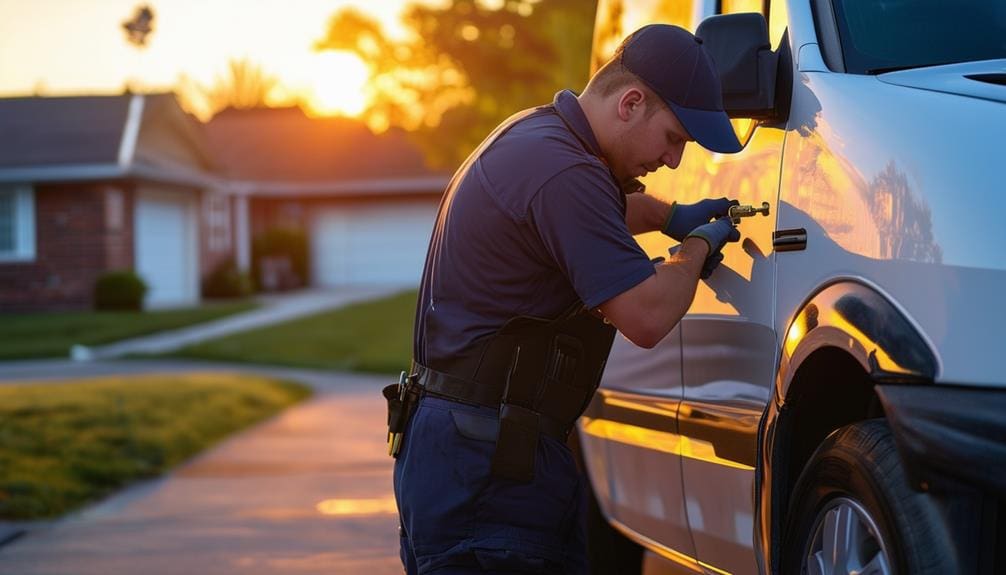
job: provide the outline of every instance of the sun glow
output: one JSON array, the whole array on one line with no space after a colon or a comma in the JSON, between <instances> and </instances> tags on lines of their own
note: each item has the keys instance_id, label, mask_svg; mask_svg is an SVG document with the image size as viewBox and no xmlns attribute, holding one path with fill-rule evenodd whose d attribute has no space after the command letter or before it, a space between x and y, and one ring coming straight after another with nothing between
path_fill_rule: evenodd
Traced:
<instances>
[{"instance_id":1,"label":"sun glow","mask_svg":"<svg viewBox=\"0 0 1006 575\"><path fill-rule=\"evenodd\" d=\"M368 102L366 87L369 76L369 70L366 64L352 53L341 51L322 51L314 57L311 73L310 86L307 91L308 105L312 114L325 116L336 115L356 116L363 112Z\"/></svg>"}]
</instances>

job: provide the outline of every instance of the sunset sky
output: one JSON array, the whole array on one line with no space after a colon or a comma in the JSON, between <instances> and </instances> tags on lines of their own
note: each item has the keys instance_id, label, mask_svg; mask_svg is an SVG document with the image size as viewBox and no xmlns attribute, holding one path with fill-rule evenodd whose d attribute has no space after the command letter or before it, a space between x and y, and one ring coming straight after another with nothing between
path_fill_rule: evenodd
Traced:
<instances>
[{"instance_id":1,"label":"sunset sky","mask_svg":"<svg viewBox=\"0 0 1006 575\"><path fill-rule=\"evenodd\" d=\"M202 85L212 85L216 76L226 75L228 60L246 58L268 73L279 78L285 90L308 98L317 113L357 114L363 108L366 69L356 57L345 53L318 54L311 46L325 34L329 18L339 9L350 5L378 19L392 36L404 34L398 17L407 0L0 0L0 96L42 94L120 93L127 82L143 90L171 90L183 73ZM127 42L121 26L143 3L149 4L155 13L154 30L145 49L139 51Z\"/></svg>"}]
</instances>

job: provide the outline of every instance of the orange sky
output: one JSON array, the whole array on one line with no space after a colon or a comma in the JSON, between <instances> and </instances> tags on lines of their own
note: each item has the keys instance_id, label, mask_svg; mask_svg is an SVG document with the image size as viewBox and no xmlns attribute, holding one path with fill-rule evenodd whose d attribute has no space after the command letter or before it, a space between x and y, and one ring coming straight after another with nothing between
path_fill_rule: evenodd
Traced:
<instances>
[{"instance_id":1,"label":"orange sky","mask_svg":"<svg viewBox=\"0 0 1006 575\"><path fill-rule=\"evenodd\" d=\"M405 33L397 19L407 0L0 0L0 95L91 93L120 93L127 81L144 90L170 90L183 72L202 85L212 85L215 77L224 74L229 59L247 58L281 80L287 90L300 94L313 94L312 103L327 112L358 113L363 104L363 82L367 73L359 61L343 55L318 55L310 46L324 35L329 17L341 7L353 6L379 19L393 35ZM137 50L126 42L121 26L143 2L149 4L155 12L155 28L145 50Z\"/></svg>"}]
</instances>

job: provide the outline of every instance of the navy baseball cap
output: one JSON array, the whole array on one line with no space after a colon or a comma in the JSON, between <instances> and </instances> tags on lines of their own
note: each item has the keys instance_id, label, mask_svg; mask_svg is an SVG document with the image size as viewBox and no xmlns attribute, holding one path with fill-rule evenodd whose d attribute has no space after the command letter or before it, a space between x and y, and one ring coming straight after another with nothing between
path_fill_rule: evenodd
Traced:
<instances>
[{"instance_id":1,"label":"navy baseball cap","mask_svg":"<svg viewBox=\"0 0 1006 575\"><path fill-rule=\"evenodd\" d=\"M713 61L703 46L701 40L683 28L665 24L652 24L641 28L626 38L617 51L622 65L662 98L694 140L705 148L715 152L732 153L740 151L742 147L723 108L721 83Z\"/></svg>"}]
</instances>

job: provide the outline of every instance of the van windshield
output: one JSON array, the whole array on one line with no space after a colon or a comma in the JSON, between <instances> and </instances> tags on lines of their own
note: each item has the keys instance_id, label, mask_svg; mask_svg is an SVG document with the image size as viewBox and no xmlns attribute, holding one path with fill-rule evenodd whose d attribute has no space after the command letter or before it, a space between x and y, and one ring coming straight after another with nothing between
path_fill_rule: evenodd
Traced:
<instances>
[{"instance_id":1,"label":"van windshield","mask_svg":"<svg viewBox=\"0 0 1006 575\"><path fill-rule=\"evenodd\" d=\"M873 74L902 69L990 59L1006 58L1006 2L988 0L833 0L846 68L849 73Z\"/></svg>"}]
</instances>

